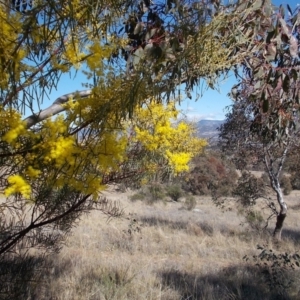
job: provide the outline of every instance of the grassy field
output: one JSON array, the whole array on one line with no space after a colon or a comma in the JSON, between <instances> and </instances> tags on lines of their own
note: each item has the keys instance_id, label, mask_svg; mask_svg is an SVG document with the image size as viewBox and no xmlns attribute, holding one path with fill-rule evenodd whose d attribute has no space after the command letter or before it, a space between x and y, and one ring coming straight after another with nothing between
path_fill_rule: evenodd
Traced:
<instances>
[{"instance_id":1,"label":"grassy field","mask_svg":"<svg viewBox=\"0 0 300 300\"><path fill-rule=\"evenodd\" d=\"M193 211L184 210L182 202L159 202L150 206L141 201L132 202L129 198L130 193L105 192L109 199L119 201L124 209L124 218L109 220L99 212L94 212L86 216L79 222L60 253L51 257L52 265L50 272L45 273L42 283L32 297L34 299L58 299L62 300L93 299L121 300L156 299L170 300L185 299L300 299L299 273L287 271L284 279L293 278L294 282L284 295L273 288L269 288L260 270L251 259L247 262L242 258L246 255L251 256L261 253L256 249L259 243L280 252L294 253L299 249L300 239L299 224L299 192L293 192L287 199L289 210L283 234L283 241L275 244L270 235L263 233L259 234L240 224L244 222L243 216L238 214L233 202L230 211L223 211L215 207L209 198L197 197L197 205ZM269 226L273 230L275 220Z\"/></svg>"}]
</instances>

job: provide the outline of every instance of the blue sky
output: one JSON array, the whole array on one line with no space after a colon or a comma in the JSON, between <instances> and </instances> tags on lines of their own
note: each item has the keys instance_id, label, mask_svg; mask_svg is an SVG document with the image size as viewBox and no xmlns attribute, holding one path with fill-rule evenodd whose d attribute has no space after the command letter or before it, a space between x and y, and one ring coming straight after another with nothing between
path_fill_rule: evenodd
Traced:
<instances>
[{"instance_id":1,"label":"blue sky","mask_svg":"<svg viewBox=\"0 0 300 300\"><path fill-rule=\"evenodd\" d=\"M230 91L232 86L237 82L233 74L224 82L220 84L219 91L208 89L199 100L187 100L182 103L181 107L186 113L189 118L196 121L201 119L224 120L226 112L225 108L233 103L227 96ZM292 10L299 6L300 0L296 0L284 1L276 0L272 1L274 5L278 6L283 3L287 14L286 4L289 4Z\"/></svg>"},{"instance_id":2,"label":"blue sky","mask_svg":"<svg viewBox=\"0 0 300 300\"><path fill-rule=\"evenodd\" d=\"M194 91L192 95L193 99L192 100L188 99L181 102L181 108L184 114L188 116L189 119L196 121L203 119L222 120L225 116L225 108L233 103L231 101L227 96L231 88L236 82L235 77L232 75L226 80L220 83L218 90L209 89L205 91L199 89ZM50 103L52 103L56 98L65 94L84 89L81 83L86 82L84 76L80 76L80 70L75 78L69 75L62 76L57 88L57 90L52 89ZM292 9L296 8L300 0L295 0L283 1L275 0L272 2L276 5L284 4L285 8L288 3ZM42 107L46 107L50 104L47 100ZM197 93L203 95L196 101L195 101L197 97Z\"/></svg>"},{"instance_id":3,"label":"blue sky","mask_svg":"<svg viewBox=\"0 0 300 300\"><path fill-rule=\"evenodd\" d=\"M228 78L220 83L217 89L209 89L202 91L197 92L197 88L193 95L193 99L188 99L182 102L180 107L189 119L193 121L198 121L202 119L219 120L223 120L225 117L225 108L233 103L232 102L227 95L230 92L231 88L236 82L234 75L233 75ZM203 95L197 99L197 94Z\"/></svg>"}]
</instances>

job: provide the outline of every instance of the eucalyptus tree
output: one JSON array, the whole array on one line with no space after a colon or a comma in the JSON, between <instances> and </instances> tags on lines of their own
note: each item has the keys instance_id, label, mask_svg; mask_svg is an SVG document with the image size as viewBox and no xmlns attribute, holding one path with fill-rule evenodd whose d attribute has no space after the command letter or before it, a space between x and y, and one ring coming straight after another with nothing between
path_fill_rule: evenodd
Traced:
<instances>
[{"instance_id":1,"label":"eucalyptus tree","mask_svg":"<svg viewBox=\"0 0 300 300\"><path fill-rule=\"evenodd\" d=\"M257 16L244 10L245 30L250 32L254 31L257 36L255 44L245 42L245 47L250 47L254 56L245 57L239 69L234 70L239 82L232 90L231 95L235 102L232 111L228 113L226 123L222 126L220 135L225 148L233 150L233 157L241 168L247 164L244 158L261 160L264 164L273 190L275 192L279 209L276 212L277 220L274 232L275 239L281 239L282 227L287 214L287 205L284 199L279 179L286 157L292 145L298 143L299 133L299 91L300 86L299 77L299 39L300 13L298 8L293 11L287 4L287 16L283 5L277 8L271 5L270 1L261 1L263 9ZM246 51L245 48L236 51Z\"/></svg>"}]
</instances>

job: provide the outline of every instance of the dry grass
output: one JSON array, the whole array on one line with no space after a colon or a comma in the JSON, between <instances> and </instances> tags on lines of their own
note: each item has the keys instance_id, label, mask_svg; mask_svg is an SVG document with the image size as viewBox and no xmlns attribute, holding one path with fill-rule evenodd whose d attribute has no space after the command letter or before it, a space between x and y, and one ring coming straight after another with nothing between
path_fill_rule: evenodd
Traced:
<instances>
[{"instance_id":1,"label":"dry grass","mask_svg":"<svg viewBox=\"0 0 300 300\"><path fill-rule=\"evenodd\" d=\"M268 247L294 253L299 247L300 234L298 230L300 224L298 199L300 195L294 192L287 198L290 208L283 235L284 239L282 243L274 245L268 235L256 235L240 225L244 218L234 210L223 212L215 207L208 198L197 198L196 210L188 211L182 208L183 204L174 202L160 203L149 206L140 201L132 202L128 199L129 193L114 193L106 193L111 200L119 200L124 208L126 218L108 221L98 212L94 212L83 218L58 255L51 257L52 265L50 272L45 273L43 281L33 299L80 300L78 299L120 300L161 299L165 300L188 299L281 299L270 292L264 282L261 274L253 264L248 264L242 259L246 255L257 254L256 244L268 244ZM290 299L299 299L297 286L290 291Z\"/></svg>"}]
</instances>

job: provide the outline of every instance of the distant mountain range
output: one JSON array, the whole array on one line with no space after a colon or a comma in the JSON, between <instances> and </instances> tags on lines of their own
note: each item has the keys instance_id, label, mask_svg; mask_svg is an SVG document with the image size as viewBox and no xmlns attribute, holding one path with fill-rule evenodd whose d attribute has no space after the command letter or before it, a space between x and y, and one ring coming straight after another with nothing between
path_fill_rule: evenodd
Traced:
<instances>
[{"instance_id":1,"label":"distant mountain range","mask_svg":"<svg viewBox=\"0 0 300 300\"><path fill-rule=\"evenodd\" d=\"M197 132L199 137L208 139L211 141L217 141L218 139L218 135L219 133L217 129L219 127L224 123L224 120L200 120L197 124Z\"/></svg>"}]
</instances>

